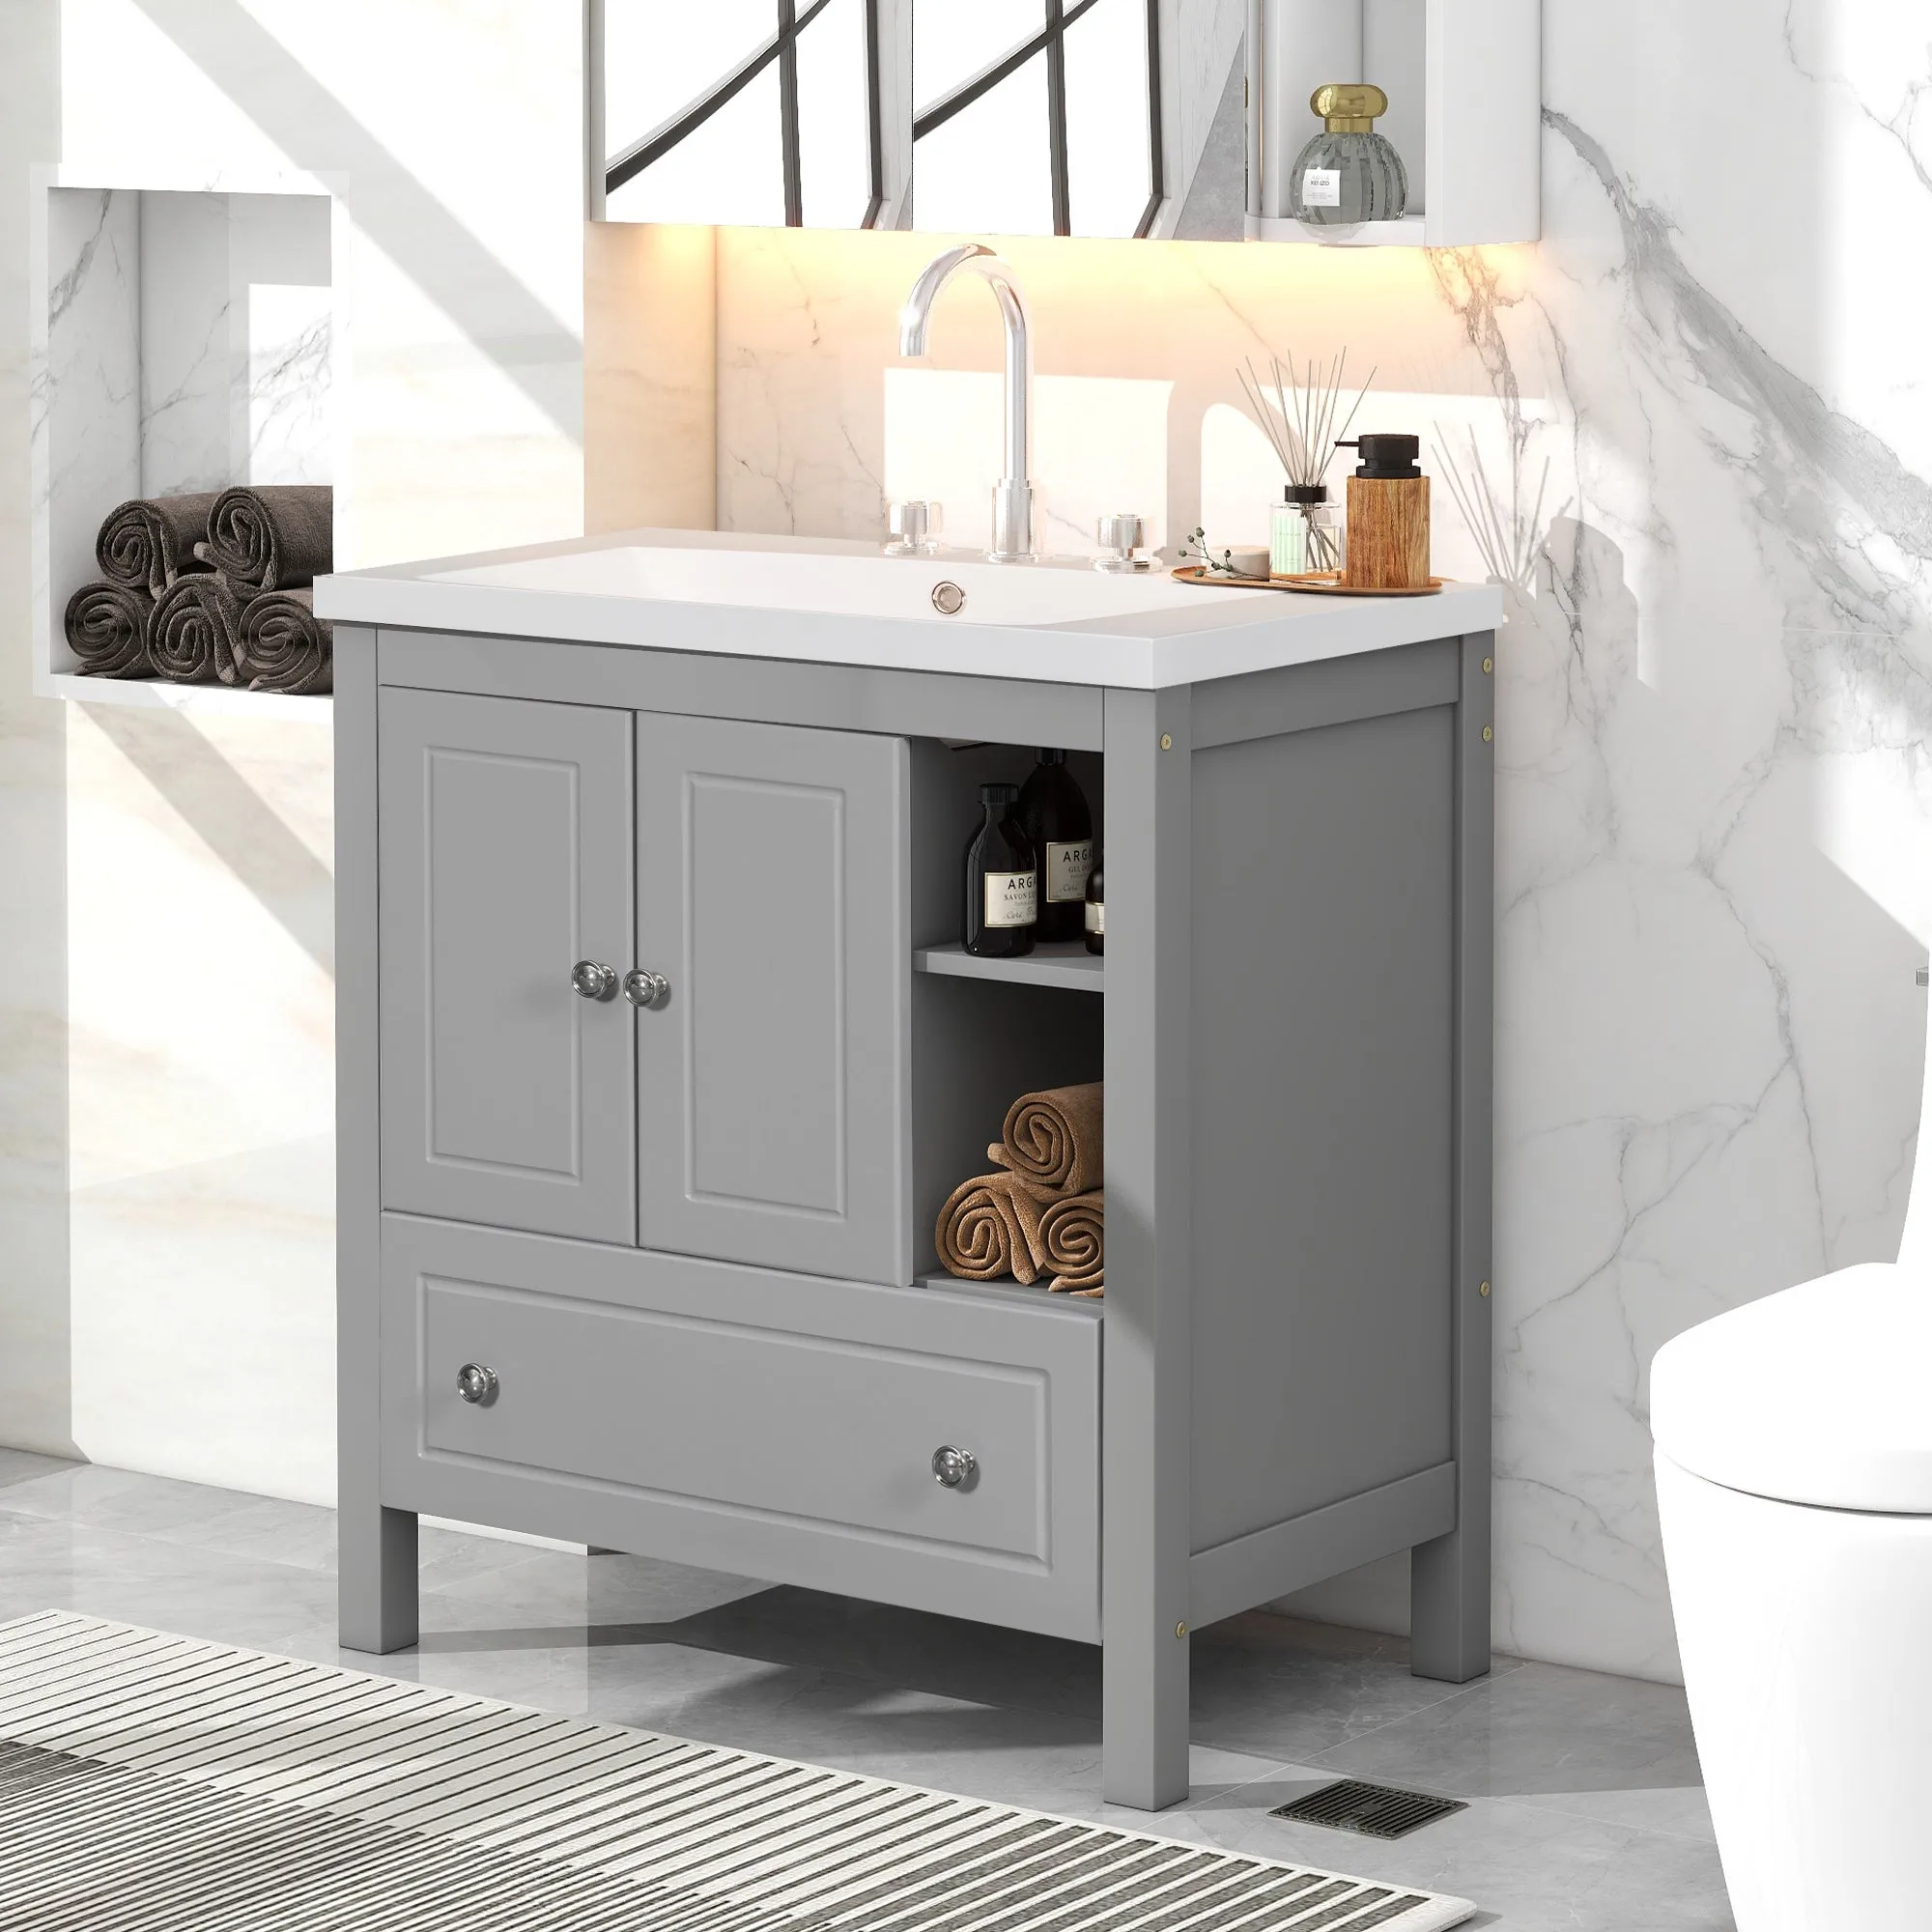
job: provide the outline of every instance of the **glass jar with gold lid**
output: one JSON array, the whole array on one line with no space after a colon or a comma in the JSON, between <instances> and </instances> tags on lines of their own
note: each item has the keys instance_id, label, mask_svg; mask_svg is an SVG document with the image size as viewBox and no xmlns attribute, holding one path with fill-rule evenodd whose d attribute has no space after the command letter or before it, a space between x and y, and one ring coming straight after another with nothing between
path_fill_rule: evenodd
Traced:
<instances>
[{"instance_id":1,"label":"glass jar with gold lid","mask_svg":"<svg viewBox=\"0 0 1932 1932\"><path fill-rule=\"evenodd\" d=\"M1302 149L1291 176L1292 213L1300 220L1321 226L1401 218L1406 209L1407 174L1397 149L1373 128L1375 119L1388 112L1388 98L1380 87L1366 83L1331 84L1315 89L1309 104L1325 125Z\"/></svg>"}]
</instances>

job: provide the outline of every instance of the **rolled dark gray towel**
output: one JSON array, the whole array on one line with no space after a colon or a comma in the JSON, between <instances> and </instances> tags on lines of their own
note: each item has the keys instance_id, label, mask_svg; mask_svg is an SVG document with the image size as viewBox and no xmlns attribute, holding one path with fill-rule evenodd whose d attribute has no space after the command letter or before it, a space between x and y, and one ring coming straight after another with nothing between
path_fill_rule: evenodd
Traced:
<instances>
[{"instance_id":1,"label":"rolled dark gray towel","mask_svg":"<svg viewBox=\"0 0 1932 1932\"><path fill-rule=\"evenodd\" d=\"M329 485L236 487L221 493L207 515L206 554L215 567L241 587L271 591L304 586L332 568L332 490Z\"/></svg>"},{"instance_id":2,"label":"rolled dark gray towel","mask_svg":"<svg viewBox=\"0 0 1932 1932\"><path fill-rule=\"evenodd\" d=\"M156 603L149 626L148 654L158 674L176 682L237 682L236 658L242 609L232 587L219 573L206 573L180 578Z\"/></svg>"},{"instance_id":3,"label":"rolled dark gray towel","mask_svg":"<svg viewBox=\"0 0 1932 1932\"><path fill-rule=\"evenodd\" d=\"M332 625L314 616L312 589L270 592L252 598L243 609L236 659L239 677L249 689L305 695L332 692Z\"/></svg>"},{"instance_id":4,"label":"rolled dark gray towel","mask_svg":"<svg viewBox=\"0 0 1932 1932\"><path fill-rule=\"evenodd\" d=\"M209 518L218 498L213 492L130 500L121 504L103 521L97 538L96 556L103 577L116 583L141 585L156 600L180 575L208 568L195 556L196 542L206 536Z\"/></svg>"},{"instance_id":5,"label":"rolled dark gray towel","mask_svg":"<svg viewBox=\"0 0 1932 1932\"><path fill-rule=\"evenodd\" d=\"M65 635L85 675L124 678L152 676L154 670L148 657L147 642L154 603L143 584L98 582L81 586L67 603L64 620Z\"/></svg>"}]
</instances>

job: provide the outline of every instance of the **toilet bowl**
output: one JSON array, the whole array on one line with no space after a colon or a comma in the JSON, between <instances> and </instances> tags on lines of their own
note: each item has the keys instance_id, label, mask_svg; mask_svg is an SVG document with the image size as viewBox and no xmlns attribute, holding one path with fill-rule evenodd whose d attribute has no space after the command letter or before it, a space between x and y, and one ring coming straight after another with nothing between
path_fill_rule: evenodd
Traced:
<instances>
[{"instance_id":1,"label":"toilet bowl","mask_svg":"<svg viewBox=\"0 0 1932 1932\"><path fill-rule=\"evenodd\" d=\"M1900 1265L1860 1265L1768 1297L1701 1324L1663 1347L1653 1363L1652 1418L1663 1547L1692 1722L1738 1932L1903 1932L1932 1922L1932 1271L1918 1246L1931 1184L1915 1187L1915 1220Z\"/></svg>"}]
</instances>

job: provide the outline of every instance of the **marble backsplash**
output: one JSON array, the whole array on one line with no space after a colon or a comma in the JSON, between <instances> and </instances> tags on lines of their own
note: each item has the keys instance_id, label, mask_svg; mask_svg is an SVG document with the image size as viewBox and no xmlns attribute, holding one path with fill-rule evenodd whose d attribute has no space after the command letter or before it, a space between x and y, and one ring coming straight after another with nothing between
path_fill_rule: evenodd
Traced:
<instances>
[{"instance_id":1,"label":"marble backsplash","mask_svg":"<svg viewBox=\"0 0 1932 1932\"><path fill-rule=\"evenodd\" d=\"M1036 315L1042 483L1057 548L1079 548L1095 509L1138 507L1173 536L1201 514L1233 536L1257 534L1271 482L1260 436L1238 416L1237 364L1347 350L1376 387L1357 426L1420 431L1436 475L1437 566L1510 582L1510 624L1499 644L1496 1641L1526 1656L1667 1678L1677 1668L1648 1466L1647 1367L1658 1346L1690 1322L1801 1279L1894 1252L1914 1151L1926 999L1914 982L1932 932L1932 402L1921 337L1932 275L1932 125L1914 111L1932 87L1923 15L1905 4L1612 10L1557 0L1546 6L1545 242L1535 248L1443 252L1032 242L1008 243ZM927 367L898 361L894 318L932 239L720 231L706 299L715 303L717 520L721 527L872 537L889 495L936 494L970 542L996 465L998 332L992 305L969 287L940 306ZM1405 1614L1400 1565L1381 1565L1300 1600L1328 1616L1396 1627ZM623 523L622 502L592 495L593 521Z\"/></svg>"}]
</instances>

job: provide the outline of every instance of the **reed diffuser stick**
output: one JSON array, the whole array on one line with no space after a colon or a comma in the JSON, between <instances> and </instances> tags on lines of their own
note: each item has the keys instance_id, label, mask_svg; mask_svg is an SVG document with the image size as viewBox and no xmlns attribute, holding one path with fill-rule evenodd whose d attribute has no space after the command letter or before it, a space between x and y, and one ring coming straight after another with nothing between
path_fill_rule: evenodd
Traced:
<instances>
[{"instance_id":1,"label":"reed diffuser stick","mask_svg":"<svg viewBox=\"0 0 1932 1932\"><path fill-rule=\"evenodd\" d=\"M1336 427L1348 354L1345 347L1320 374L1312 357L1303 376L1296 376L1293 355L1285 369L1280 356L1271 356L1271 384L1265 386L1249 360L1237 373L1257 423L1268 438L1291 487L1322 488L1335 446L1348 432L1378 373L1375 368L1363 383L1338 431Z\"/></svg>"}]
</instances>

